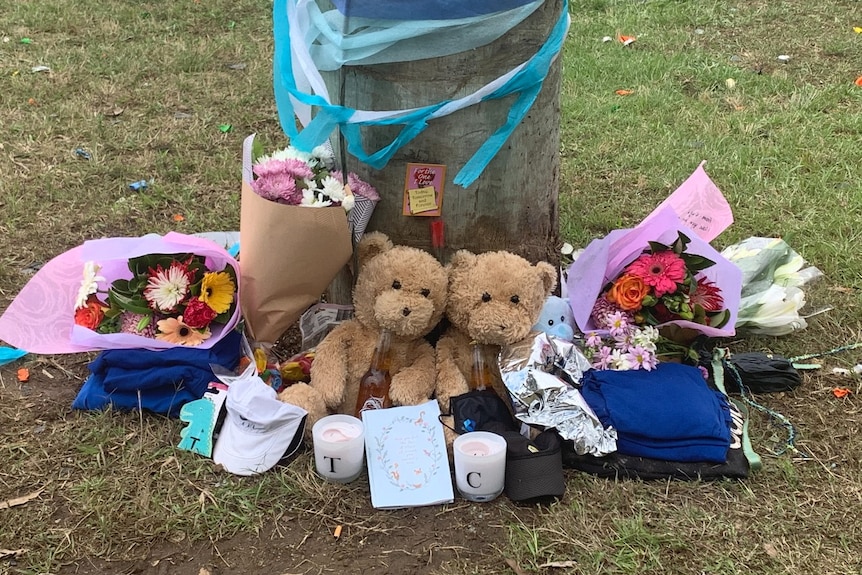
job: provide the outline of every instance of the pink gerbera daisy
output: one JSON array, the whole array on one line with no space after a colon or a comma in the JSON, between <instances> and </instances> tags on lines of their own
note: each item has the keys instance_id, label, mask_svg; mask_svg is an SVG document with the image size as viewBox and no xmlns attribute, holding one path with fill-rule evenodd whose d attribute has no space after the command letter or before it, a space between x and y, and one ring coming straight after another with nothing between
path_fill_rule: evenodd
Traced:
<instances>
[{"instance_id":1,"label":"pink gerbera daisy","mask_svg":"<svg viewBox=\"0 0 862 575\"><path fill-rule=\"evenodd\" d=\"M695 289L690 298L691 306L700 305L705 311L710 312L720 311L723 307L724 303L720 290L715 284L704 276L701 276L697 281Z\"/></svg>"},{"instance_id":2,"label":"pink gerbera daisy","mask_svg":"<svg viewBox=\"0 0 862 575\"><path fill-rule=\"evenodd\" d=\"M668 293L673 293L677 288L677 284L684 281L686 274L685 263L680 256L670 251L663 251L652 254L643 254L628 266L626 273L642 278L645 284L653 287L655 296L659 298Z\"/></svg>"}]
</instances>

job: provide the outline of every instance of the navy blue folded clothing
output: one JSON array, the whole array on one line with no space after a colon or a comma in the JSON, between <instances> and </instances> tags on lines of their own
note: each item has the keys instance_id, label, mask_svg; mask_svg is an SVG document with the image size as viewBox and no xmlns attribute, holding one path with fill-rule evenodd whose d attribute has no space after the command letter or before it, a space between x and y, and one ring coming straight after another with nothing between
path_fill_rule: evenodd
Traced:
<instances>
[{"instance_id":1,"label":"navy blue folded clothing","mask_svg":"<svg viewBox=\"0 0 862 575\"><path fill-rule=\"evenodd\" d=\"M210 364L216 364L233 371L239 363L241 334L236 330L225 336L210 349L179 347L158 351L135 349L109 350L101 352L89 366L90 374L72 404L73 409L92 410L104 409L109 406L121 410L132 410L141 409L177 417L183 404L203 397L209 383L215 379Z\"/></svg>"},{"instance_id":2,"label":"navy blue folded clothing","mask_svg":"<svg viewBox=\"0 0 862 575\"><path fill-rule=\"evenodd\" d=\"M604 371L590 370L584 374L581 393L604 426L613 426L618 432L617 449L621 454L672 461L698 461L725 462L730 444L730 408L724 395L710 388L698 368L677 363L660 363L655 370Z\"/></svg>"}]
</instances>

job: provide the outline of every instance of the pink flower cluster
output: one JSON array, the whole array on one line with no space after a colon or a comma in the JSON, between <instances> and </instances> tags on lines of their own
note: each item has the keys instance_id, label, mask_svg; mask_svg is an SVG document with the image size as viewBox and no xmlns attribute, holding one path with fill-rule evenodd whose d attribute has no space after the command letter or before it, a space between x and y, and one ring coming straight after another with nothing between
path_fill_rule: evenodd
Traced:
<instances>
[{"instance_id":1,"label":"pink flower cluster","mask_svg":"<svg viewBox=\"0 0 862 575\"><path fill-rule=\"evenodd\" d=\"M373 186L362 180L354 172L349 172L348 175L347 182L353 194L360 196L373 201L379 201L380 197L378 192ZM336 170L332 172L332 177L339 181L343 181L342 171Z\"/></svg>"},{"instance_id":2,"label":"pink flower cluster","mask_svg":"<svg viewBox=\"0 0 862 575\"><path fill-rule=\"evenodd\" d=\"M662 251L654 253L643 254L628 266L627 270L628 274L640 277L645 284L653 287L655 297L659 298L666 294L675 292L680 284L685 280L687 271L685 263L681 257L671 251Z\"/></svg>"},{"instance_id":3,"label":"pink flower cluster","mask_svg":"<svg viewBox=\"0 0 862 575\"><path fill-rule=\"evenodd\" d=\"M594 369L603 370L630 370L643 369L648 371L654 369L658 363L657 350L658 330L652 326L640 327L631 322L631 316L621 311L616 311L605 316L606 323L599 328L607 330L607 336L603 336L595 331L587 335L585 354Z\"/></svg>"},{"instance_id":4,"label":"pink flower cluster","mask_svg":"<svg viewBox=\"0 0 862 575\"><path fill-rule=\"evenodd\" d=\"M685 320L700 324L721 327L730 317L729 311L724 308L724 300L717 285L700 272L714 265L714 262L696 254L690 254L685 251L689 238L680 232L679 238L670 246L650 241L650 248L625 267L619 276L608 283L594 305L592 315L597 326L602 323L601 316L611 311L623 311L637 325L659 325L676 320Z\"/></svg>"},{"instance_id":5,"label":"pink flower cluster","mask_svg":"<svg viewBox=\"0 0 862 575\"><path fill-rule=\"evenodd\" d=\"M288 159L272 159L266 162L257 164L253 166L254 173L257 177L251 181L251 188L263 198L274 201L280 201L287 204L298 205L302 199L302 188L297 186L297 180L310 180L316 175L306 162L295 158Z\"/></svg>"}]
</instances>

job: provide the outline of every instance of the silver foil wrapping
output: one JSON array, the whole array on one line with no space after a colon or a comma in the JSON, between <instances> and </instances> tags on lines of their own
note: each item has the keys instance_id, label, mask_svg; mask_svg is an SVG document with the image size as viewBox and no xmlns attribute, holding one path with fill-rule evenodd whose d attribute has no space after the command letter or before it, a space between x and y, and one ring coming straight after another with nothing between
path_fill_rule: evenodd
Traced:
<instances>
[{"instance_id":1,"label":"silver foil wrapping","mask_svg":"<svg viewBox=\"0 0 862 575\"><path fill-rule=\"evenodd\" d=\"M544 428L556 428L563 439L572 440L576 453L600 456L616 451L616 430L612 428L605 429L576 387L590 364L575 344L540 332L533 332L524 341L502 348L499 358L499 364L503 380L512 399L516 418L529 425Z\"/></svg>"}]
</instances>

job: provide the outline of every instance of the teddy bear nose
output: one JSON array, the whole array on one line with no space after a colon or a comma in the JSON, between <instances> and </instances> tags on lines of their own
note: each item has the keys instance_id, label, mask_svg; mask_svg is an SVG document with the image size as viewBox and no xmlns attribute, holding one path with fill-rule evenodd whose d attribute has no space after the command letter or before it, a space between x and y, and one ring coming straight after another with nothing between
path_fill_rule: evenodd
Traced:
<instances>
[{"instance_id":1,"label":"teddy bear nose","mask_svg":"<svg viewBox=\"0 0 862 575\"><path fill-rule=\"evenodd\" d=\"M411 311L411 309L407 307L406 307L402 309L402 315L405 316L405 317L410 315Z\"/></svg>"}]
</instances>

